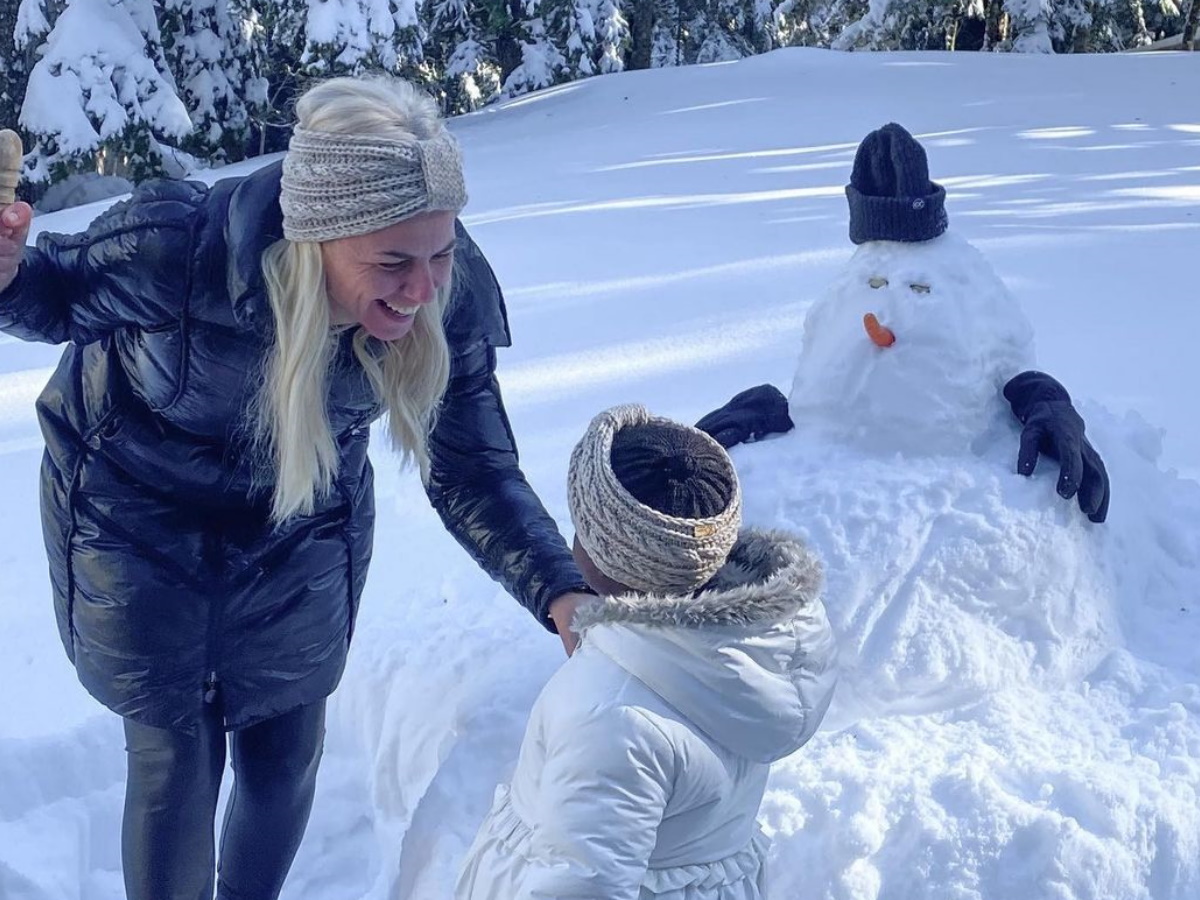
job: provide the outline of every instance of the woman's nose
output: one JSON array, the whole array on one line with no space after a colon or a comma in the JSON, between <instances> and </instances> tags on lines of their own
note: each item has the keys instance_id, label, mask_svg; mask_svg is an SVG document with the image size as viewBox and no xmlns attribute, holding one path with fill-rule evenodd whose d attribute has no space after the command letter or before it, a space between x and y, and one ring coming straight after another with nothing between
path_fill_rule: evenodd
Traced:
<instances>
[{"instance_id":1,"label":"woman's nose","mask_svg":"<svg viewBox=\"0 0 1200 900\"><path fill-rule=\"evenodd\" d=\"M414 304L427 304L433 301L436 295L437 283L433 270L429 264L417 262L412 266L404 290L404 294L407 300Z\"/></svg>"}]
</instances>

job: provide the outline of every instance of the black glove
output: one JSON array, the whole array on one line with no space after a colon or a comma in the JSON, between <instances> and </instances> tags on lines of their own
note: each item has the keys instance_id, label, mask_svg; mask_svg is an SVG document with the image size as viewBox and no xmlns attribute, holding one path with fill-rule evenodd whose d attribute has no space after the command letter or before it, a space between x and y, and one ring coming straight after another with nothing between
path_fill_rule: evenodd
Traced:
<instances>
[{"instance_id":1,"label":"black glove","mask_svg":"<svg viewBox=\"0 0 1200 900\"><path fill-rule=\"evenodd\" d=\"M740 392L725 405L707 414L696 423L696 427L710 435L727 449L744 442L755 441L769 434L789 432L794 426L788 413L788 400L778 389L768 383Z\"/></svg>"},{"instance_id":2,"label":"black glove","mask_svg":"<svg viewBox=\"0 0 1200 900\"><path fill-rule=\"evenodd\" d=\"M1057 488L1059 495L1066 499L1076 495L1081 509L1092 522L1105 522L1110 500L1109 481L1103 461L1084 435L1086 425L1073 406L1066 388L1045 373L1027 371L1016 376L1005 385L1003 392L1017 418L1023 425L1017 467L1018 473L1028 476L1034 472L1039 452L1060 462L1060 473Z\"/></svg>"}]
</instances>

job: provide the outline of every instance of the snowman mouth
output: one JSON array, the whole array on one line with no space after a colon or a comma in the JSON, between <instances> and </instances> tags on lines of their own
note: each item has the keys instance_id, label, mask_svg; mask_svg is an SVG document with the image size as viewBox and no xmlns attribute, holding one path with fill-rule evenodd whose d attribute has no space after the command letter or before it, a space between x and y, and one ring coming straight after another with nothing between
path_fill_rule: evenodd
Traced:
<instances>
[{"instance_id":1,"label":"snowman mouth","mask_svg":"<svg viewBox=\"0 0 1200 900\"><path fill-rule=\"evenodd\" d=\"M890 329L880 323L875 313L867 313L864 317L864 327L872 342L881 348L891 347L895 342L895 335Z\"/></svg>"}]
</instances>

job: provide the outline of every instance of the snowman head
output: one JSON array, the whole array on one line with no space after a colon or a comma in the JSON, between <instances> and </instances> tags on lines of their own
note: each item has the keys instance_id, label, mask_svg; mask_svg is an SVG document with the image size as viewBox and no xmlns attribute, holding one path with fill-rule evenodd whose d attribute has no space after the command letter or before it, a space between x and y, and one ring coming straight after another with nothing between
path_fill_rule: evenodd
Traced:
<instances>
[{"instance_id":1,"label":"snowman head","mask_svg":"<svg viewBox=\"0 0 1200 900\"><path fill-rule=\"evenodd\" d=\"M859 149L847 194L851 213L851 239L860 246L846 267L807 315L801 352L790 399L790 411L800 433L819 433L875 451L926 454L963 452L1005 413L1000 391L1006 381L1033 362L1032 330L1021 309L979 251L946 230L945 192L929 179L924 149L902 128L893 124L869 135Z\"/></svg>"}]
</instances>

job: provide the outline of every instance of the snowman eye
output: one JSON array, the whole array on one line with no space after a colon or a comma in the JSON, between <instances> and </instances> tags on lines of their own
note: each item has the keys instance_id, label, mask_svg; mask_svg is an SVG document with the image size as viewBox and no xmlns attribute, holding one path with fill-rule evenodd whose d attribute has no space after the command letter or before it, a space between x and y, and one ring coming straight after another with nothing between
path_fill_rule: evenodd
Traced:
<instances>
[{"instance_id":1,"label":"snowman eye","mask_svg":"<svg viewBox=\"0 0 1200 900\"><path fill-rule=\"evenodd\" d=\"M927 294L931 292L931 288L928 284L913 283L908 286L914 293L923 294Z\"/></svg>"},{"instance_id":2,"label":"snowman eye","mask_svg":"<svg viewBox=\"0 0 1200 900\"><path fill-rule=\"evenodd\" d=\"M876 289L882 288L888 286L888 281L886 278L878 277L871 277L868 282L871 288Z\"/></svg>"}]
</instances>

